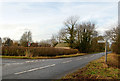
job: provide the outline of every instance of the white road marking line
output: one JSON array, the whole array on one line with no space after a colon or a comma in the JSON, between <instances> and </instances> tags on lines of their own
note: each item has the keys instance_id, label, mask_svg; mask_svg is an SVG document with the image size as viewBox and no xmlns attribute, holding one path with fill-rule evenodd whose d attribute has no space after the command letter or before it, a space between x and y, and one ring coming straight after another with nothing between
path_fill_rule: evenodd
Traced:
<instances>
[{"instance_id":1,"label":"white road marking line","mask_svg":"<svg viewBox=\"0 0 120 81\"><path fill-rule=\"evenodd\" d=\"M42 60L40 61L44 61L46 60Z\"/></svg>"},{"instance_id":2,"label":"white road marking line","mask_svg":"<svg viewBox=\"0 0 120 81\"><path fill-rule=\"evenodd\" d=\"M33 71L43 69L49 67L55 66L55 64L51 64L53 65L42 66L44 67L34 68L29 70L16 73L13 73L16 75L24 73Z\"/></svg>"},{"instance_id":3,"label":"white road marking line","mask_svg":"<svg viewBox=\"0 0 120 81\"><path fill-rule=\"evenodd\" d=\"M35 62L38 62L38 60L35 60Z\"/></svg>"},{"instance_id":4,"label":"white road marking line","mask_svg":"<svg viewBox=\"0 0 120 81\"><path fill-rule=\"evenodd\" d=\"M5 65L9 65L11 64L7 64Z\"/></svg>"},{"instance_id":5,"label":"white road marking line","mask_svg":"<svg viewBox=\"0 0 120 81\"><path fill-rule=\"evenodd\" d=\"M89 57L84 57L87 58Z\"/></svg>"},{"instance_id":6,"label":"white road marking line","mask_svg":"<svg viewBox=\"0 0 120 81\"><path fill-rule=\"evenodd\" d=\"M81 60L83 58L79 58L76 60Z\"/></svg>"},{"instance_id":7,"label":"white road marking line","mask_svg":"<svg viewBox=\"0 0 120 81\"><path fill-rule=\"evenodd\" d=\"M17 62L15 61L10 61L13 62Z\"/></svg>"},{"instance_id":8,"label":"white road marking line","mask_svg":"<svg viewBox=\"0 0 120 81\"><path fill-rule=\"evenodd\" d=\"M5 65L14 65L23 64L25 63L9 63L7 64Z\"/></svg>"},{"instance_id":9,"label":"white road marking line","mask_svg":"<svg viewBox=\"0 0 120 81\"><path fill-rule=\"evenodd\" d=\"M71 60L67 61L61 63L67 63L73 61Z\"/></svg>"},{"instance_id":10,"label":"white road marking line","mask_svg":"<svg viewBox=\"0 0 120 81\"><path fill-rule=\"evenodd\" d=\"M49 61L47 60L30 60L32 61L27 61L19 63L9 63L5 65L14 65L27 63L37 62L44 61Z\"/></svg>"},{"instance_id":11,"label":"white road marking line","mask_svg":"<svg viewBox=\"0 0 120 81\"><path fill-rule=\"evenodd\" d=\"M94 57L94 55L90 56L93 57Z\"/></svg>"},{"instance_id":12,"label":"white road marking line","mask_svg":"<svg viewBox=\"0 0 120 81\"><path fill-rule=\"evenodd\" d=\"M28 72L38 70L40 68L36 68L28 70Z\"/></svg>"},{"instance_id":13,"label":"white road marking line","mask_svg":"<svg viewBox=\"0 0 120 81\"><path fill-rule=\"evenodd\" d=\"M8 64L10 63L6 64L7 65L14 65L27 63L37 62L44 61L49 61L47 60L30 60L32 61L27 61L19 63L12 63Z\"/></svg>"},{"instance_id":14,"label":"white road marking line","mask_svg":"<svg viewBox=\"0 0 120 81\"><path fill-rule=\"evenodd\" d=\"M24 73L28 71L21 71L23 72L13 73L17 75L18 74Z\"/></svg>"},{"instance_id":15,"label":"white road marking line","mask_svg":"<svg viewBox=\"0 0 120 81\"><path fill-rule=\"evenodd\" d=\"M26 63L35 62L34 60L30 61L25 61Z\"/></svg>"},{"instance_id":16,"label":"white road marking line","mask_svg":"<svg viewBox=\"0 0 120 81\"><path fill-rule=\"evenodd\" d=\"M31 61L26 61L24 62L29 63Z\"/></svg>"}]
</instances>

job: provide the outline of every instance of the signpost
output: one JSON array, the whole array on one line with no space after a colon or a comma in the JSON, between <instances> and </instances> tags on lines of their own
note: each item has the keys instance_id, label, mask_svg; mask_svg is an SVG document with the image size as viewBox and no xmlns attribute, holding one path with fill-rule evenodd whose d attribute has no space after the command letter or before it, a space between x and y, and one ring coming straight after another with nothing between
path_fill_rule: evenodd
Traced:
<instances>
[{"instance_id":1,"label":"signpost","mask_svg":"<svg viewBox=\"0 0 120 81\"><path fill-rule=\"evenodd\" d=\"M2 39L0 37L0 55L2 55Z\"/></svg>"},{"instance_id":2,"label":"signpost","mask_svg":"<svg viewBox=\"0 0 120 81\"><path fill-rule=\"evenodd\" d=\"M102 41L98 41L98 43L105 43L105 62L107 65L107 39L104 40L106 41L100 40Z\"/></svg>"},{"instance_id":3,"label":"signpost","mask_svg":"<svg viewBox=\"0 0 120 81\"><path fill-rule=\"evenodd\" d=\"M107 40L105 40L105 62L107 65Z\"/></svg>"}]
</instances>

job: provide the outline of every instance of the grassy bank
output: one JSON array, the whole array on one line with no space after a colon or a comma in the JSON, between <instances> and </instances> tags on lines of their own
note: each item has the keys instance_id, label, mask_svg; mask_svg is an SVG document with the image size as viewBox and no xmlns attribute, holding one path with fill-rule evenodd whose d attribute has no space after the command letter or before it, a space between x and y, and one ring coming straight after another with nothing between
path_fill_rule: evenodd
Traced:
<instances>
[{"instance_id":1,"label":"grassy bank","mask_svg":"<svg viewBox=\"0 0 120 81\"><path fill-rule=\"evenodd\" d=\"M112 53L110 54L108 54L108 61L106 65L104 62L104 58L105 60L104 56L97 60L95 60L91 62L86 66L84 68L80 69L73 73L69 74L62 78L62 81L66 80L67 78L67 81L72 81L74 79L78 79L76 80L82 79L86 79L83 81L87 81L87 79L105 79L110 80L110 79L114 80L116 79L120 79L119 75L118 77L118 72L120 72L120 67L119 69L120 65L119 62L118 64L120 57L120 55Z\"/></svg>"},{"instance_id":2,"label":"grassy bank","mask_svg":"<svg viewBox=\"0 0 120 81\"><path fill-rule=\"evenodd\" d=\"M20 56L6 56L4 55L0 56L0 58L4 58L17 59L52 59L63 58L67 58L81 56L90 54L94 54L99 53L101 52L97 52L93 53L80 53L67 55L63 55L51 56L40 56L34 57Z\"/></svg>"},{"instance_id":3,"label":"grassy bank","mask_svg":"<svg viewBox=\"0 0 120 81\"><path fill-rule=\"evenodd\" d=\"M0 56L1 58L5 58L18 59L50 59L63 58L75 57L80 56L86 55L86 53L76 53L78 54L65 55L52 56L45 56L33 57L20 56Z\"/></svg>"}]
</instances>

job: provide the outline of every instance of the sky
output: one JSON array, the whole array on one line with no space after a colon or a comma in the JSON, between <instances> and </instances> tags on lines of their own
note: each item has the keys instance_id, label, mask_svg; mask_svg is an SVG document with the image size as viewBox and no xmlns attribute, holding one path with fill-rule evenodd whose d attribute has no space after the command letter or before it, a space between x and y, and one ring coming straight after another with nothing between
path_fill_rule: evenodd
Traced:
<instances>
[{"instance_id":1,"label":"sky","mask_svg":"<svg viewBox=\"0 0 120 81\"><path fill-rule=\"evenodd\" d=\"M15 1L9 2L8 1L4 2L0 2L0 36L1 38L5 37L9 37L12 39L16 40L20 40L21 37L24 32L30 30L32 33L32 38L34 42L42 40L50 39L52 35L53 34L57 34L57 33L60 29L64 27L64 25L63 23L68 17L73 16L79 16L79 22L85 22L90 21L96 24L96 30L101 34L105 33L103 32L105 31L112 28L113 26L117 24L118 18L118 2L114 0L112 1L114 2L108 2L108 0L105 2L101 0L101 2L98 2L94 0L91 2L87 1L78 2L80 1L70 2L65 1L61 2L52 2L54 1L48 2L47 1L43 2L32 1L26 2L19 2Z\"/></svg>"}]
</instances>

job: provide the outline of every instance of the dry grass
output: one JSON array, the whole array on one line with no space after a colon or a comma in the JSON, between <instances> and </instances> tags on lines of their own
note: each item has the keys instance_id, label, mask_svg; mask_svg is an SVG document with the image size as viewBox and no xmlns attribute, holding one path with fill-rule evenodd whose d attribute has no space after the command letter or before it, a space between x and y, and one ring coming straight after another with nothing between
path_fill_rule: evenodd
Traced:
<instances>
[{"instance_id":1,"label":"dry grass","mask_svg":"<svg viewBox=\"0 0 120 81\"><path fill-rule=\"evenodd\" d=\"M104 56L97 60L95 60L91 62L85 67L81 69L80 69L77 71L71 74L69 74L62 78L62 81L66 80L67 78L67 81L72 81L74 79L86 79L83 81L86 81L88 79L104 79L111 80L111 79L113 80L120 79L119 75L118 77L118 72L120 72L120 70L119 66L120 66L118 58L120 58L120 55L113 53L109 54L108 55L108 61L106 65L104 62L104 58L105 58Z\"/></svg>"},{"instance_id":2,"label":"dry grass","mask_svg":"<svg viewBox=\"0 0 120 81\"><path fill-rule=\"evenodd\" d=\"M65 55L53 56L43 56L33 57L21 56L0 56L0 57L5 58L18 59L52 59L63 58L67 58L81 56L86 55L86 53L76 53L78 54Z\"/></svg>"}]
</instances>

